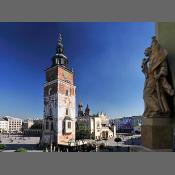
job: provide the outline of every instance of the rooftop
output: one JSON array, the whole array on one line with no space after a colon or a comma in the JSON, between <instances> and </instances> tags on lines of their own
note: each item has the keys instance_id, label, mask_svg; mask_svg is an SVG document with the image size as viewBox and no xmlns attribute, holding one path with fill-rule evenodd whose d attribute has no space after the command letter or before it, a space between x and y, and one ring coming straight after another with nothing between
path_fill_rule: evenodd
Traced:
<instances>
[{"instance_id":1,"label":"rooftop","mask_svg":"<svg viewBox=\"0 0 175 175\"><path fill-rule=\"evenodd\" d=\"M0 121L7 121L5 119L1 118L0 117Z\"/></svg>"},{"instance_id":2,"label":"rooftop","mask_svg":"<svg viewBox=\"0 0 175 175\"><path fill-rule=\"evenodd\" d=\"M2 118L6 118L12 120L22 120L22 119L14 117L9 116L5 116Z\"/></svg>"}]
</instances>

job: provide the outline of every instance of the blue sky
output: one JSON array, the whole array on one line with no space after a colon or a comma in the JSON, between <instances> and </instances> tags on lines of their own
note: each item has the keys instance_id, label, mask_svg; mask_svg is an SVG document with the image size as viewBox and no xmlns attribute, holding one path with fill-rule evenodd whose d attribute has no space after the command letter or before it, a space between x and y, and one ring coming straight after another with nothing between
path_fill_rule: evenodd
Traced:
<instances>
[{"instance_id":1,"label":"blue sky","mask_svg":"<svg viewBox=\"0 0 175 175\"><path fill-rule=\"evenodd\" d=\"M84 106L88 103L93 114L101 111L105 112L111 117L118 117L136 115L142 114L144 106L143 101L143 91L144 77L142 74L140 66L144 54L144 49L150 45L151 37L155 34L154 23L141 22L133 23L120 22L112 23L106 23L0 23L0 100L0 115L9 115L21 117L43 117L43 86L45 79L45 74L44 70L51 65L51 58L55 53L58 33L62 33L65 54L69 60L69 67L74 69L75 75L74 81L76 86L77 102L82 99Z\"/></svg>"}]
</instances>

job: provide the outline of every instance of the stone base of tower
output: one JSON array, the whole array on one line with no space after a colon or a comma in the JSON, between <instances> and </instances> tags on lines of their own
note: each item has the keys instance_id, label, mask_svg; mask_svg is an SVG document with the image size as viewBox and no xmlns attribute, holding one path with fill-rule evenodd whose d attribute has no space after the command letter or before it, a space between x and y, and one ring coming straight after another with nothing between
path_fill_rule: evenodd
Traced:
<instances>
[{"instance_id":1,"label":"stone base of tower","mask_svg":"<svg viewBox=\"0 0 175 175\"><path fill-rule=\"evenodd\" d=\"M64 134L58 134L57 144L60 145L70 145L70 146L74 145L75 141L75 134L71 133L73 134L68 134L62 135Z\"/></svg>"},{"instance_id":2,"label":"stone base of tower","mask_svg":"<svg viewBox=\"0 0 175 175\"><path fill-rule=\"evenodd\" d=\"M171 119L167 117L162 117L164 118L144 118L143 126L142 127L141 131L142 145L147 148L155 150L172 150L173 146L173 132L172 121Z\"/></svg>"},{"instance_id":3,"label":"stone base of tower","mask_svg":"<svg viewBox=\"0 0 175 175\"><path fill-rule=\"evenodd\" d=\"M47 131L43 131L40 141L40 145L50 145L50 144L55 142L54 133L53 132L51 133Z\"/></svg>"},{"instance_id":4,"label":"stone base of tower","mask_svg":"<svg viewBox=\"0 0 175 175\"><path fill-rule=\"evenodd\" d=\"M52 134L54 133L50 134L49 132L43 132L40 142L41 145L50 145L52 143L54 145L61 145L70 146L74 146L75 144L75 134L65 134L67 135L59 134Z\"/></svg>"}]
</instances>

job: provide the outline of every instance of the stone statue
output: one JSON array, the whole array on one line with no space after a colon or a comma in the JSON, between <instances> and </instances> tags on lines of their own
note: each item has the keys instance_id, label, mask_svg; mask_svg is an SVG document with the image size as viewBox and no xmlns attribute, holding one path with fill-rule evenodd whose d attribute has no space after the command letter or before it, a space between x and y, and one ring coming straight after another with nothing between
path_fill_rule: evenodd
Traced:
<instances>
[{"instance_id":1,"label":"stone statue","mask_svg":"<svg viewBox=\"0 0 175 175\"><path fill-rule=\"evenodd\" d=\"M144 94L143 96L145 105L145 109L143 115L145 117L155 117L168 116L170 115L170 111L168 103L167 96L172 96L174 95L174 91L171 86L168 82L166 78L168 74L167 57L167 51L163 48L160 45L155 36L154 38L153 36L151 46L145 49L145 55L147 57L143 59L142 64L142 72L144 73L145 77Z\"/></svg>"}]
</instances>

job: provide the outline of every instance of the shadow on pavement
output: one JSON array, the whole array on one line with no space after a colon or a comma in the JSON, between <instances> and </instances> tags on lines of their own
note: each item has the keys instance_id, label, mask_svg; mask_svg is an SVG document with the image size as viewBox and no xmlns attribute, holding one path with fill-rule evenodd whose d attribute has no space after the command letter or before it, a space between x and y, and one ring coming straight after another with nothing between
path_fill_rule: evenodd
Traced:
<instances>
[{"instance_id":1,"label":"shadow on pavement","mask_svg":"<svg viewBox=\"0 0 175 175\"><path fill-rule=\"evenodd\" d=\"M130 147L114 146L106 146L105 148L100 150L100 152L130 152Z\"/></svg>"},{"instance_id":2,"label":"shadow on pavement","mask_svg":"<svg viewBox=\"0 0 175 175\"><path fill-rule=\"evenodd\" d=\"M124 141L124 144L127 145L141 145L141 137L137 137L139 138L133 138L129 139L126 141Z\"/></svg>"},{"instance_id":3,"label":"shadow on pavement","mask_svg":"<svg viewBox=\"0 0 175 175\"><path fill-rule=\"evenodd\" d=\"M39 149L38 146L38 144L6 144L6 146L5 150L15 150L19 148L26 148L28 150L35 150Z\"/></svg>"}]
</instances>

